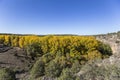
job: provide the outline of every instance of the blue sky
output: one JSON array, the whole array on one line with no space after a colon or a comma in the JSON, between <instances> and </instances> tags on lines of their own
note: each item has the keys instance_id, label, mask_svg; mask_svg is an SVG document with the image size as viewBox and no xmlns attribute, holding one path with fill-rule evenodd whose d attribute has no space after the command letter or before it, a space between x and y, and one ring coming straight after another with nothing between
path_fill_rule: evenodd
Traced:
<instances>
[{"instance_id":1,"label":"blue sky","mask_svg":"<svg viewBox=\"0 0 120 80\"><path fill-rule=\"evenodd\" d=\"M120 29L120 0L0 0L0 33L8 33L35 34L76 34L83 35L98 34L112 32L119 31Z\"/></svg>"}]
</instances>

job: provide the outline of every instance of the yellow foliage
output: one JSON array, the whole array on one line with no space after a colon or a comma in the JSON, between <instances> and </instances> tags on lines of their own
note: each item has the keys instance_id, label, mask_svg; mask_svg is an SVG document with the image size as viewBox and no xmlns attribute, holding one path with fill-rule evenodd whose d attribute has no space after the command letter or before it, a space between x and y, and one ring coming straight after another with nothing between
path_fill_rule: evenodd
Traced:
<instances>
[{"instance_id":1,"label":"yellow foliage","mask_svg":"<svg viewBox=\"0 0 120 80\"><path fill-rule=\"evenodd\" d=\"M3 43L7 45L13 46L17 46L22 48L26 48L26 46L33 43L37 43L40 46L43 53L44 54L49 53L53 55L56 55L56 53L60 52L62 56L66 56L66 54L69 54L69 57L81 59L82 56L83 58L83 55L86 60L91 59L93 59L97 57L97 58L101 58L102 55L100 51L98 49L100 45L101 47L101 43L94 38L95 37L89 36L52 36L54 35L47 36L42 36L42 37L34 35L25 36L11 35L0 35L0 43ZM61 60L65 58L64 57L62 58L61 59Z\"/></svg>"}]
</instances>

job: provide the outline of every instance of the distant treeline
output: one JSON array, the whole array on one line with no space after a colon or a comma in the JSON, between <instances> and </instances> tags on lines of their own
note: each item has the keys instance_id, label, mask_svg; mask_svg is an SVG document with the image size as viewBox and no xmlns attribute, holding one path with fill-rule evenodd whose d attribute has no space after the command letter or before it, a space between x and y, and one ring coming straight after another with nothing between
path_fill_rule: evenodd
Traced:
<instances>
[{"instance_id":1,"label":"distant treeline","mask_svg":"<svg viewBox=\"0 0 120 80\"><path fill-rule=\"evenodd\" d=\"M106 36L117 35L119 38L120 36L120 31L111 33L104 34L100 34L92 35L96 37L99 36Z\"/></svg>"}]
</instances>

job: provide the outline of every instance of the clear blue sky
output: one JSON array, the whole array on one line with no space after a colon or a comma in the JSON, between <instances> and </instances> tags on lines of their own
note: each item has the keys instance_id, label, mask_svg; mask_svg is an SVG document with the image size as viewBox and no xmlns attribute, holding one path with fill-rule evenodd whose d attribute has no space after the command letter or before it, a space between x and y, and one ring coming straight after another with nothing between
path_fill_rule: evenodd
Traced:
<instances>
[{"instance_id":1,"label":"clear blue sky","mask_svg":"<svg viewBox=\"0 0 120 80\"><path fill-rule=\"evenodd\" d=\"M78 34L80 35L105 33L119 31L120 29L120 0L0 0L0 33L13 33L32 34Z\"/></svg>"}]
</instances>

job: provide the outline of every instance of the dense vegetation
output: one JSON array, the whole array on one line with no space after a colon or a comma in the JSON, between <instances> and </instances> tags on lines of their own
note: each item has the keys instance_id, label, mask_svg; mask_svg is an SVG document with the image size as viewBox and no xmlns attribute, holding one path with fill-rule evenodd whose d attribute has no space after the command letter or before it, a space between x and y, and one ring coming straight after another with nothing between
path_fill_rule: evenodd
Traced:
<instances>
[{"instance_id":1,"label":"dense vegetation","mask_svg":"<svg viewBox=\"0 0 120 80\"><path fill-rule=\"evenodd\" d=\"M0 80L15 80L15 73L9 69L1 68L0 69Z\"/></svg>"},{"instance_id":2,"label":"dense vegetation","mask_svg":"<svg viewBox=\"0 0 120 80\"><path fill-rule=\"evenodd\" d=\"M77 73L80 69L82 65L86 63L87 61L96 59L103 59L108 57L113 54L112 53L111 49L109 46L109 45L104 44L99 41L97 41L94 37L90 36L55 36L51 35L47 36L37 36L33 35L29 36L13 35L0 35L0 43L3 44L10 46L23 48L27 53L27 56L32 57L30 58L36 61L31 70L30 71L30 75L31 73L30 79L34 80L35 78L39 78L39 80L42 76L46 76L52 78L56 78L59 80L74 80L78 78L73 75L73 74Z\"/></svg>"},{"instance_id":3,"label":"dense vegetation","mask_svg":"<svg viewBox=\"0 0 120 80\"><path fill-rule=\"evenodd\" d=\"M80 73L79 71L79 76L80 80L120 80L120 63L116 63L110 64L109 61L109 59L104 60L107 61L108 61L108 63L103 63L103 60L96 60L90 61L85 65L82 67ZM83 72L85 73L82 73Z\"/></svg>"}]
</instances>

